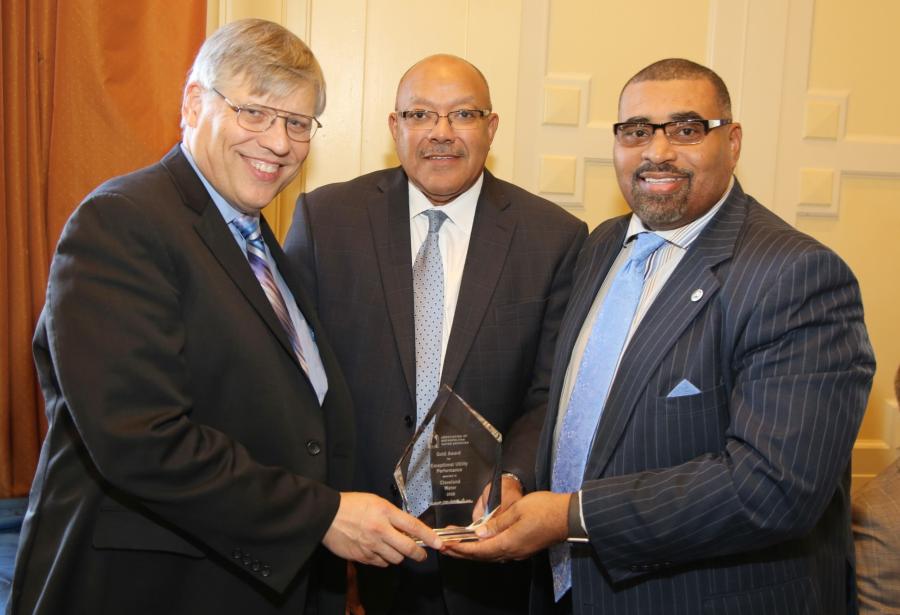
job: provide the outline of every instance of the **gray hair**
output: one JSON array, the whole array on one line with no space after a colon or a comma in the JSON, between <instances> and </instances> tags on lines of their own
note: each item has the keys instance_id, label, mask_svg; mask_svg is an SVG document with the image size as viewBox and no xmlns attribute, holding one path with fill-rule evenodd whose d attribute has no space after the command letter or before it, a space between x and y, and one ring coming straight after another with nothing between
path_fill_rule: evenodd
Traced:
<instances>
[{"instance_id":1,"label":"gray hair","mask_svg":"<svg viewBox=\"0 0 900 615\"><path fill-rule=\"evenodd\" d=\"M255 95L271 94L280 97L289 95L301 85L309 85L314 89L316 102L315 115L320 115L325 108L326 96L325 80L319 64L309 47L299 38L281 25L261 19L244 19L226 24L210 36L201 47L188 74L187 85L195 82L208 89L217 88L224 82L239 77L246 80Z\"/></svg>"}]
</instances>

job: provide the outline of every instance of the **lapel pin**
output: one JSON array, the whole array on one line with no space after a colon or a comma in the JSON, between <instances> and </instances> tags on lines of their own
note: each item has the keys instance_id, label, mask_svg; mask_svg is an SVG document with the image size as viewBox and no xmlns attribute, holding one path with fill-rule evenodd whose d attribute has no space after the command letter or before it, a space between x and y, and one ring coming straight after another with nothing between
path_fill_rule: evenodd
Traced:
<instances>
[{"instance_id":1,"label":"lapel pin","mask_svg":"<svg viewBox=\"0 0 900 615\"><path fill-rule=\"evenodd\" d=\"M690 298L692 302L696 302L700 300L702 298L703 294L703 290L701 289L696 289L692 294Z\"/></svg>"}]
</instances>

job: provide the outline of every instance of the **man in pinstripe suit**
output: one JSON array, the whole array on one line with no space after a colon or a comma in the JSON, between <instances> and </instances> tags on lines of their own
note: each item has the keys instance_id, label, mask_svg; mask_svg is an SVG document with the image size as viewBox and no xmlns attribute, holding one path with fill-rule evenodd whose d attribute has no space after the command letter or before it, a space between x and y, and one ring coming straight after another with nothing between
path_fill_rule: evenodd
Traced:
<instances>
[{"instance_id":1,"label":"man in pinstripe suit","mask_svg":"<svg viewBox=\"0 0 900 615\"><path fill-rule=\"evenodd\" d=\"M532 612L695 614L699 613L834 614L856 611L849 520L849 460L871 383L875 363L865 329L859 289L853 274L833 252L787 225L745 193L732 174L740 153L742 128L732 120L728 90L716 73L691 61L672 59L652 64L633 77L621 92L614 158L620 186L634 214L602 223L587 240L577 263L572 297L560 329L548 411L538 451L537 480L540 491L527 495L483 529L482 543L443 547L454 554L485 559L518 559L546 547L569 558L571 573L541 557L532 592ZM567 461L572 450L558 446L568 412L583 412L573 401L588 384L579 379L612 284L641 233L654 233L664 240L646 264L637 308L621 346L599 350L614 357L609 389L586 405L596 416L579 489L569 493L548 491L558 463ZM552 585L565 593L554 606Z\"/></svg>"}]
</instances>

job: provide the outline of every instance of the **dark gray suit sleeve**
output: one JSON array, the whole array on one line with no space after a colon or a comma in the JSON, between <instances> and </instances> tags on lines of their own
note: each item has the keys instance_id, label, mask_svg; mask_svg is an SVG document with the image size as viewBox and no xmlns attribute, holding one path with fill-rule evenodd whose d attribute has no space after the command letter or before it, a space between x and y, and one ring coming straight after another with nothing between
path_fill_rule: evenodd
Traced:
<instances>
[{"instance_id":1,"label":"dark gray suit sleeve","mask_svg":"<svg viewBox=\"0 0 900 615\"><path fill-rule=\"evenodd\" d=\"M554 358L554 352L561 322L571 293L574 267L582 246L587 236L587 228L584 222L573 223L569 247L557 266L542 323L540 339L531 381L523 404L524 412L513 424L504 438L503 471L515 474L521 481L526 491L533 491L535 487L535 462L539 438L546 414L550 381Z\"/></svg>"},{"instance_id":2,"label":"dark gray suit sleeve","mask_svg":"<svg viewBox=\"0 0 900 615\"><path fill-rule=\"evenodd\" d=\"M675 466L586 481L583 492L583 511L593 550L615 583L682 563L723 555L747 552L805 535L817 524L848 467L852 446L864 411L875 363L865 330L859 289L851 272L835 254L822 248L807 251L772 268L773 259L761 259L740 269L733 266L728 286L739 291L717 299L725 320L720 349L691 347L690 340L680 340L664 360L664 368L683 373L698 352L719 352L723 374L730 374L706 400L728 416L724 448ZM699 438L716 428L703 422L717 413L695 411L693 433ZM668 408L652 399L637 411ZM663 438L655 444L662 450L679 445ZM660 434L668 418L660 413Z\"/></svg>"}]
</instances>

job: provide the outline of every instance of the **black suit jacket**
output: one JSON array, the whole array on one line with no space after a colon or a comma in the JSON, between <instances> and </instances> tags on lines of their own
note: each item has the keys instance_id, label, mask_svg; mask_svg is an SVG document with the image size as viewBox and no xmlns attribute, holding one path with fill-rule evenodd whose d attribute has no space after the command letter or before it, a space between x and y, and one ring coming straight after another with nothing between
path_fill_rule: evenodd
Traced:
<instances>
[{"instance_id":1,"label":"black suit jacket","mask_svg":"<svg viewBox=\"0 0 900 615\"><path fill-rule=\"evenodd\" d=\"M635 332L621 362L602 415L584 475L582 507L591 544L573 549L573 600L575 613L699 613L834 614L847 612L855 600L848 512L850 452L864 411L874 369L857 282L847 266L830 250L784 223L735 185L726 202L686 253ZM539 487L548 488L552 433L569 356L594 297L623 243L628 216L605 222L592 233L578 261L572 298L561 328L548 413L538 458ZM700 392L683 398L668 396L681 379L688 379ZM545 586L534 597L553 597L548 569L534 579ZM537 613L547 605L534 601Z\"/></svg>"},{"instance_id":2,"label":"black suit jacket","mask_svg":"<svg viewBox=\"0 0 900 615\"><path fill-rule=\"evenodd\" d=\"M413 284L409 225L408 180L401 168L374 172L349 182L326 186L300 197L285 249L293 264L306 271L324 325L348 380L356 410L356 423L360 439L355 480L357 487L401 503L393 482L393 470L416 427ZM504 470L516 473L530 489L533 485L534 451L546 407L553 348L570 289L572 268L586 233L586 225L557 206L485 172L441 378L504 434ZM506 568L441 559L445 600L452 613L522 612L527 583L510 566ZM395 571L360 570L363 599L371 613L383 612L397 596ZM400 592L413 592L416 588L404 587Z\"/></svg>"},{"instance_id":3,"label":"black suit jacket","mask_svg":"<svg viewBox=\"0 0 900 615\"><path fill-rule=\"evenodd\" d=\"M302 311L315 333L330 386L322 408L293 354L285 334L245 258L197 175L177 145L160 163L102 185L83 202L64 228L51 268L46 303L35 335L34 352L50 424L34 481L17 560L9 613L297 613L303 610L319 544L337 510L340 488L347 488L352 468L353 429L349 396L323 329L265 222L263 235Z\"/></svg>"}]
</instances>

